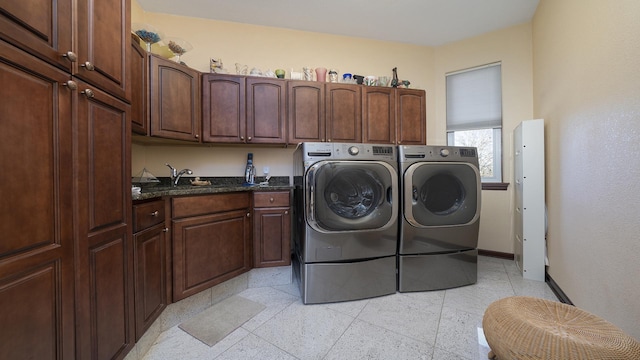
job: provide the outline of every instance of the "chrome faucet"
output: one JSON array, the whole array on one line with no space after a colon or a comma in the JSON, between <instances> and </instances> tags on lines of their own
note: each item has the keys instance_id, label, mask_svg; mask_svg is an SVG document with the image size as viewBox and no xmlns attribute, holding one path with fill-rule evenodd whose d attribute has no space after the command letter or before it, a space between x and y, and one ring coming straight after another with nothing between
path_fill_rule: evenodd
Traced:
<instances>
[{"instance_id":1,"label":"chrome faucet","mask_svg":"<svg viewBox=\"0 0 640 360\"><path fill-rule=\"evenodd\" d=\"M179 172L169 164L165 163L166 166L169 167L170 171L170 175L171 181L172 186L177 186L180 178L182 175L186 174L190 175L193 174L192 170L188 169L184 169L179 171Z\"/></svg>"}]
</instances>

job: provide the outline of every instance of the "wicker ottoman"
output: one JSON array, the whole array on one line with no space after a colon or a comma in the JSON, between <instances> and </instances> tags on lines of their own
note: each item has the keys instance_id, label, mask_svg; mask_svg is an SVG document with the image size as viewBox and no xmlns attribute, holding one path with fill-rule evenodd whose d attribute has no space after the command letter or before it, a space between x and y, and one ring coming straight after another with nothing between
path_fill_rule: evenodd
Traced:
<instances>
[{"instance_id":1,"label":"wicker ottoman","mask_svg":"<svg viewBox=\"0 0 640 360\"><path fill-rule=\"evenodd\" d=\"M569 359L602 360L640 360L640 343L623 332L619 328L599 317L573 306L539 298L516 296L501 299L490 304L483 317L483 327L486 340L490 347L489 359L498 358L498 360L532 359L559 360Z\"/></svg>"}]
</instances>

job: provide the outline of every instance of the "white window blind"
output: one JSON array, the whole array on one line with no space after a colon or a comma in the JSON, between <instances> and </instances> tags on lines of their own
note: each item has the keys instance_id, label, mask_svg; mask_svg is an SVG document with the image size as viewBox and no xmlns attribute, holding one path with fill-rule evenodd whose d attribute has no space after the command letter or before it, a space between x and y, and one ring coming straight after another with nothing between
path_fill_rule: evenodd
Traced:
<instances>
[{"instance_id":1,"label":"white window blind","mask_svg":"<svg viewBox=\"0 0 640 360\"><path fill-rule=\"evenodd\" d=\"M502 123L501 63L495 63L468 70L447 74L446 79L447 113L446 111L447 131L452 131L495 128L500 128Z\"/></svg>"}]
</instances>

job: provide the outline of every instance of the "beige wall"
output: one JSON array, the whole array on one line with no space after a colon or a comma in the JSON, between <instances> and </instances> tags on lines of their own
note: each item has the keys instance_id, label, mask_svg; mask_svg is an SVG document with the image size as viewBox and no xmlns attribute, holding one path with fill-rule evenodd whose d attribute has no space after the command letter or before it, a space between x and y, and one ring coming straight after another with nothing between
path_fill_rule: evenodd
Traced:
<instances>
[{"instance_id":1,"label":"beige wall","mask_svg":"<svg viewBox=\"0 0 640 360\"><path fill-rule=\"evenodd\" d=\"M427 47L276 28L144 12L135 0L132 3L132 22L147 23L162 31L164 35L182 38L190 42L195 49L183 55L182 60L191 67L203 72L208 72L210 58L219 58L230 72L235 73L235 63L247 64L249 69L256 67L262 70L284 68L289 73L291 68L301 72L303 67L323 67L336 69L341 73L348 72L364 75L392 76L392 67L398 67L398 78L411 80L411 87L425 89L427 93L427 118L433 118L434 110L432 92L433 49ZM242 176L247 152L253 152L259 176L263 166L270 166L272 176L291 176L292 149L257 149L246 147L201 147L133 146L132 174L136 174L145 166L157 176L168 175L164 162L169 162L178 167L190 167L198 176ZM427 133L431 131L428 124Z\"/></svg>"},{"instance_id":2,"label":"beige wall","mask_svg":"<svg viewBox=\"0 0 640 360\"><path fill-rule=\"evenodd\" d=\"M300 70L304 66L336 68L342 73L347 71L361 74L390 75L391 69L397 65L399 77L410 79L412 87L425 89L427 94L427 144L446 144L445 95L445 73L502 60L504 104L504 182L512 182L511 133L520 120L532 119L531 24L523 24L477 37L435 48L257 26L144 12L134 0L132 15L133 22L149 23L169 36L176 36L188 40L195 48L181 58L190 66L204 72L208 71L210 57L221 58L226 68L233 72L236 61L263 70L279 68ZM292 149L273 148L229 147L199 147L145 146L133 145L132 171L134 175L145 167L157 176L167 176L166 162L180 168L190 168L199 176L242 176L247 152L253 152L258 175L262 175L262 167L269 166L273 176L291 176ZM479 248L513 254L512 231L512 187L507 191L483 191Z\"/></svg>"},{"instance_id":3,"label":"beige wall","mask_svg":"<svg viewBox=\"0 0 640 360\"><path fill-rule=\"evenodd\" d=\"M534 115L546 119L546 194L549 212L548 249L550 263L549 274L576 305L604 317L640 340L640 201L640 50L640 2L636 0L603 1L599 0L541 0L533 21Z\"/></svg>"},{"instance_id":4,"label":"beige wall","mask_svg":"<svg viewBox=\"0 0 640 360\"><path fill-rule=\"evenodd\" d=\"M513 183L512 132L521 121L533 118L532 87L532 51L531 24L527 23L479 36L435 48L434 74L435 122L431 125L436 128L428 134L428 144L446 144L446 73L500 61L502 65L503 121L503 182ZM479 248L506 253L514 253L513 240L512 212L513 206L513 186L509 184L508 191L483 191L479 243Z\"/></svg>"}]
</instances>

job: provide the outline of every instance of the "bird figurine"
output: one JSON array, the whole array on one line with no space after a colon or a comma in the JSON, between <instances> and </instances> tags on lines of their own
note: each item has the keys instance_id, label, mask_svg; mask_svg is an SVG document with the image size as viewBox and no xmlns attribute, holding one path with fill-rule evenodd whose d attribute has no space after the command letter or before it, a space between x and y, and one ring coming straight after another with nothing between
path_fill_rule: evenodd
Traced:
<instances>
[{"instance_id":1,"label":"bird figurine","mask_svg":"<svg viewBox=\"0 0 640 360\"><path fill-rule=\"evenodd\" d=\"M395 67L392 69L393 75L393 77L391 81L391 86L395 88L397 87L399 83L397 73L397 67Z\"/></svg>"}]
</instances>

